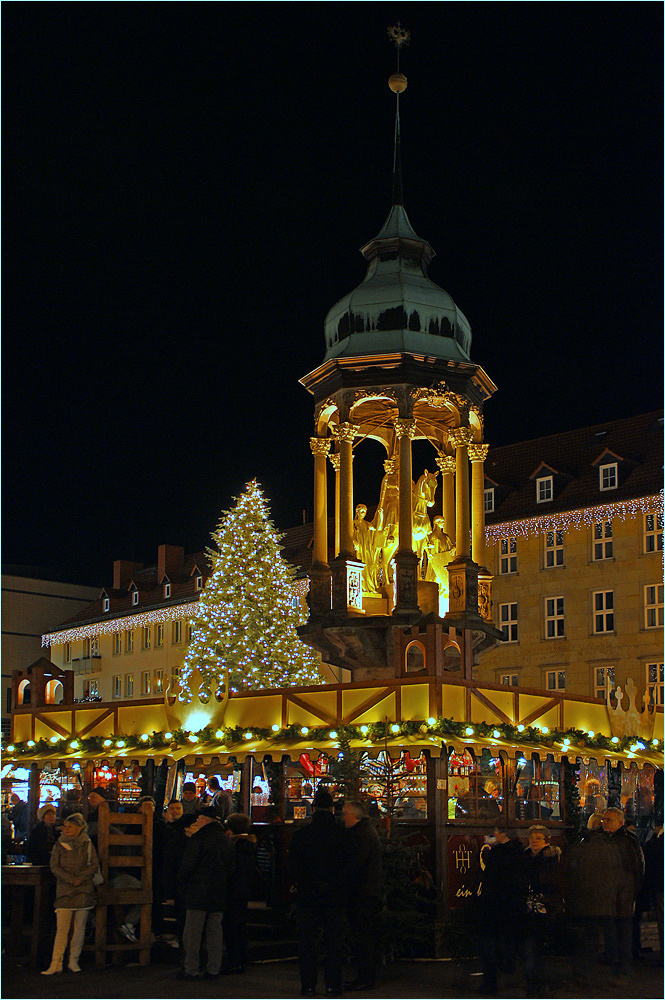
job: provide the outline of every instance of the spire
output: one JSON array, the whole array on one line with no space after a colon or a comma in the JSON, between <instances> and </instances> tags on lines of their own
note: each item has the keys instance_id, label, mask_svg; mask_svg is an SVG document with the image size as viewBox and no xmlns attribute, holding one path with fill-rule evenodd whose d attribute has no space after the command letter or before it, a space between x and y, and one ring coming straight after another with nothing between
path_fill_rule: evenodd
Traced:
<instances>
[{"instance_id":1,"label":"spire","mask_svg":"<svg viewBox=\"0 0 665 1000\"><path fill-rule=\"evenodd\" d=\"M396 95L396 110L394 140L393 175L392 192L392 204L403 206L403 192L401 158L401 144L399 98L401 93L407 88L407 77L400 72L400 51L403 45L409 44L410 33L403 29L399 21L397 24L388 28L388 34L395 45L397 52L397 70L389 79L389 87Z\"/></svg>"}]
</instances>

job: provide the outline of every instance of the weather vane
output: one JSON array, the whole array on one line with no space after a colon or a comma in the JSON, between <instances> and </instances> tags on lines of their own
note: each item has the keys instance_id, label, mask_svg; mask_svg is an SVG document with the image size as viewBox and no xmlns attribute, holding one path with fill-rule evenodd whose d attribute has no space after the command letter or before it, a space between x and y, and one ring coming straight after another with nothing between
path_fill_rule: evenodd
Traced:
<instances>
[{"instance_id":1,"label":"weather vane","mask_svg":"<svg viewBox=\"0 0 665 1000\"><path fill-rule=\"evenodd\" d=\"M410 34L407 30L403 29L400 22L396 24L388 27L387 32L397 51L397 72L392 75L389 80L390 89L397 94L401 93L406 89L407 83L407 79L400 71L400 51L403 46L409 44L410 38Z\"/></svg>"}]
</instances>

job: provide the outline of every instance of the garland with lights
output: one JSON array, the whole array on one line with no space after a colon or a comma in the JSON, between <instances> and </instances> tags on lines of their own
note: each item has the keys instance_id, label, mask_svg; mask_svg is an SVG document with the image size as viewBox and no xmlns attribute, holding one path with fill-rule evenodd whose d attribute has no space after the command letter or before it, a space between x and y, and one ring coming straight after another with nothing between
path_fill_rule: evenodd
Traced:
<instances>
[{"instance_id":1,"label":"garland with lights","mask_svg":"<svg viewBox=\"0 0 665 1000\"><path fill-rule=\"evenodd\" d=\"M601 521L609 521L615 518L623 520L630 516L635 516L641 513L663 513L664 503L664 492L657 495L595 506L571 511L556 513L549 513L525 519L498 523L486 526L485 533L488 542L508 537L522 537L538 535L549 530L560 530L567 531L593 525Z\"/></svg>"},{"instance_id":2,"label":"garland with lights","mask_svg":"<svg viewBox=\"0 0 665 1000\"><path fill-rule=\"evenodd\" d=\"M306 740L312 744L333 742L335 748L350 740L363 741L371 745L400 736L424 736L473 743L473 737L506 741L523 750L547 747L560 754L587 756L596 750L626 754L630 758L643 751L651 753L662 752L661 742L655 739L648 742L631 737L609 737L576 729L561 730L509 724L477 723L471 724L441 717L424 721L377 722L359 726L353 725L332 729L328 726L308 727L295 723L285 727L226 727L215 729L209 725L196 732L176 729L171 732L158 732L108 737L103 736L42 738L5 745L2 752L16 759L38 755L43 756L74 751L82 756L103 754L105 750L132 749L176 750L196 744L198 753L207 745L214 744L207 752L229 752L251 741L271 741L277 750L279 742Z\"/></svg>"},{"instance_id":3,"label":"garland with lights","mask_svg":"<svg viewBox=\"0 0 665 1000\"><path fill-rule=\"evenodd\" d=\"M249 482L233 509L225 513L212 537L217 549L208 549L212 569L192 616L193 632L180 675L181 697L198 693L191 690L192 673L199 670L204 688L214 693L224 685L228 673L230 692L272 687L304 686L321 683L320 660L314 650L301 641L295 629L306 621L306 612L300 597L302 586L295 581L295 569L282 558L278 534L269 516L269 507L257 481Z\"/></svg>"},{"instance_id":4,"label":"garland with lights","mask_svg":"<svg viewBox=\"0 0 665 1000\"><path fill-rule=\"evenodd\" d=\"M41 641L41 646L51 646L93 637L105 634L113 634L119 631L136 629L153 624L159 624L169 621L192 618L198 602L187 602L189 603L160 608L117 619L101 621L57 632L43 635Z\"/></svg>"}]
</instances>

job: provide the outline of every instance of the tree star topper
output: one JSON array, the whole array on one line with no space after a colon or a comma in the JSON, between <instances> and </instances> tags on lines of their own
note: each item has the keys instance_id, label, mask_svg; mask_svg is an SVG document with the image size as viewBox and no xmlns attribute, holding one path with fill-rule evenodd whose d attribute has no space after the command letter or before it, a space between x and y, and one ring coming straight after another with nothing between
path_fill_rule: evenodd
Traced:
<instances>
[{"instance_id":1,"label":"tree star topper","mask_svg":"<svg viewBox=\"0 0 665 1000\"><path fill-rule=\"evenodd\" d=\"M410 34L407 30L403 29L400 22L395 25L389 26L387 30L389 36L398 50L404 45L409 44L410 38Z\"/></svg>"}]
</instances>

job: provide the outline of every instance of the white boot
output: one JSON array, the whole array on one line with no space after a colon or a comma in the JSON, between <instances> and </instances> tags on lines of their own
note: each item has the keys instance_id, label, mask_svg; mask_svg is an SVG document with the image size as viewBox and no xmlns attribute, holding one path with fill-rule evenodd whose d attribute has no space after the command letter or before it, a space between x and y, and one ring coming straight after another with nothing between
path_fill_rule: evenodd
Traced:
<instances>
[{"instance_id":1,"label":"white boot","mask_svg":"<svg viewBox=\"0 0 665 1000\"><path fill-rule=\"evenodd\" d=\"M71 972L78 973L82 971L78 963L78 961L70 956L68 967Z\"/></svg>"},{"instance_id":2,"label":"white boot","mask_svg":"<svg viewBox=\"0 0 665 1000\"><path fill-rule=\"evenodd\" d=\"M63 960L68 938L72 911L56 909L57 927L53 949L51 962L48 969L42 971L41 975L51 975L62 972L63 966Z\"/></svg>"},{"instance_id":3,"label":"white boot","mask_svg":"<svg viewBox=\"0 0 665 1000\"><path fill-rule=\"evenodd\" d=\"M88 910L77 910L74 914L74 927L70 944L69 959L68 967L70 971L77 973L81 971L78 961L83 945L86 925L88 914Z\"/></svg>"},{"instance_id":4,"label":"white boot","mask_svg":"<svg viewBox=\"0 0 665 1000\"><path fill-rule=\"evenodd\" d=\"M59 962L54 960L53 959L48 969L41 972L42 975L52 975L56 973L61 973L63 969L62 957Z\"/></svg>"}]
</instances>

